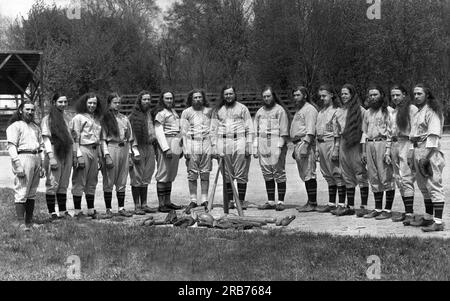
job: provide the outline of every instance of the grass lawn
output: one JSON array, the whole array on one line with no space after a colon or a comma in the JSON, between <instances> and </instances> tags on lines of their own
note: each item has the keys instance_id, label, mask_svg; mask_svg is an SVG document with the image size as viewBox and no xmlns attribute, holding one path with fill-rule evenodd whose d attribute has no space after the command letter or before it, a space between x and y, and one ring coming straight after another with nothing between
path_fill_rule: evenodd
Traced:
<instances>
[{"instance_id":1,"label":"grass lawn","mask_svg":"<svg viewBox=\"0 0 450 301\"><path fill-rule=\"evenodd\" d=\"M415 239L334 237L329 235L318 235L309 233L283 234L282 230L264 232L237 232L194 228L188 229L134 227L88 221L81 223L74 221L65 221L58 224L47 224L43 229L29 233L21 233L11 225L15 220L12 189L0 188L0 280L66 280L67 258L76 254L81 260L81 280L207 280L226 281L253 280L260 281L279 280L367 280L366 271L370 266L367 262L368 256L377 255L381 260L381 280L450 280L450 241L439 239ZM36 209L38 218L46 217L45 195L39 194Z\"/></svg>"}]
</instances>

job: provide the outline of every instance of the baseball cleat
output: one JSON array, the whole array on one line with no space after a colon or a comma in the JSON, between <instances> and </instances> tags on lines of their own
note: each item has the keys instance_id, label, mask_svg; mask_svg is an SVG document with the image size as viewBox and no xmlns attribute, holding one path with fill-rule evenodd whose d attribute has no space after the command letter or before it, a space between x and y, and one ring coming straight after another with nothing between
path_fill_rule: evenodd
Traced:
<instances>
[{"instance_id":1,"label":"baseball cleat","mask_svg":"<svg viewBox=\"0 0 450 301\"><path fill-rule=\"evenodd\" d=\"M444 231L444 225L442 224L438 224L434 222L434 223L428 226L420 228L424 232L431 232Z\"/></svg>"},{"instance_id":2,"label":"baseball cleat","mask_svg":"<svg viewBox=\"0 0 450 301\"><path fill-rule=\"evenodd\" d=\"M114 215L111 209L106 209L106 213L104 218L107 219L111 219Z\"/></svg>"},{"instance_id":3,"label":"baseball cleat","mask_svg":"<svg viewBox=\"0 0 450 301\"><path fill-rule=\"evenodd\" d=\"M159 206L158 211L162 213L168 213L172 211L172 209L165 205L163 206Z\"/></svg>"},{"instance_id":4,"label":"baseball cleat","mask_svg":"<svg viewBox=\"0 0 450 301\"><path fill-rule=\"evenodd\" d=\"M383 211L381 214L374 218L377 220L382 220L391 219L392 217L392 212L389 212Z\"/></svg>"},{"instance_id":5,"label":"baseball cleat","mask_svg":"<svg viewBox=\"0 0 450 301\"><path fill-rule=\"evenodd\" d=\"M405 221L406 215L405 213L401 213L400 215L392 216L392 221L395 222L401 222Z\"/></svg>"},{"instance_id":6,"label":"baseball cleat","mask_svg":"<svg viewBox=\"0 0 450 301\"><path fill-rule=\"evenodd\" d=\"M191 209L196 208L198 206L196 202L191 202L186 208L184 212L185 214L189 214L191 213Z\"/></svg>"},{"instance_id":7,"label":"baseball cleat","mask_svg":"<svg viewBox=\"0 0 450 301\"><path fill-rule=\"evenodd\" d=\"M347 207L346 207L339 211L336 211L336 216L350 216L355 214L355 210Z\"/></svg>"},{"instance_id":8,"label":"baseball cleat","mask_svg":"<svg viewBox=\"0 0 450 301\"><path fill-rule=\"evenodd\" d=\"M314 204L307 203L307 204L301 207L299 207L298 206L297 211L302 213L311 212L315 212L317 207L317 205L312 205Z\"/></svg>"},{"instance_id":9,"label":"baseball cleat","mask_svg":"<svg viewBox=\"0 0 450 301\"><path fill-rule=\"evenodd\" d=\"M124 209L121 210L119 210L118 213L120 216L126 217L129 218L127 217L131 217L134 215Z\"/></svg>"},{"instance_id":10,"label":"baseball cleat","mask_svg":"<svg viewBox=\"0 0 450 301\"><path fill-rule=\"evenodd\" d=\"M318 207L316 211L320 213L328 213L336 209L337 209L337 207L333 205L334 206L328 205L322 207Z\"/></svg>"},{"instance_id":11,"label":"baseball cleat","mask_svg":"<svg viewBox=\"0 0 450 301\"><path fill-rule=\"evenodd\" d=\"M135 208L134 214L137 215L145 215L145 211L140 208Z\"/></svg>"},{"instance_id":12,"label":"baseball cleat","mask_svg":"<svg viewBox=\"0 0 450 301\"><path fill-rule=\"evenodd\" d=\"M181 206L171 203L170 203L167 205L166 206L174 210L179 210L183 209L183 206Z\"/></svg>"},{"instance_id":13,"label":"baseball cleat","mask_svg":"<svg viewBox=\"0 0 450 301\"><path fill-rule=\"evenodd\" d=\"M372 218L376 218L378 216L383 212L380 211L372 210L371 212L365 215L364 214L364 218L368 219Z\"/></svg>"},{"instance_id":14,"label":"baseball cleat","mask_svg":"<svg viewBox=\"0 0 450 301\"><path fill-rule=\"evenodd\" d=\"M141 206L141 210L142 210L146 213L157 213L157 210L149 207L148 205L143 205Z\"/></svg>"},{"instance_id":15,"label":"baseball cleat","mask_svg":"<svg viewBox=\"0 0 450 301\"><path fill-rule=\"evenodd\" d=\"M258 207L259 210L271 210L276 209L276 205L273 205L267 202L266 203Z\"/></svg>"},{"instance_id":16,"label":"baseball cleat","mask_svg":"<svg viewBox=\"0 0 450 301\"><path fill-rule=\"evenodd\" d=\"M410 226L417 227L426 227L431 226L434 222L434 220L432 219L426 219L422 216L418 217L420 218L414 220L410 222Z\"/></svg>"},{"instance_id":17,"label":"baseball cleat","mask_svg":"<svg viewBox=\"0 0 450 301\"><path fill-rule=\"evenodd\" d=\"M278 211L284 211L285 209L284 203L278 203L276 206L275 210Z\"/></svg>"},{"instance_id":18,"label":"baseball cleat","mask_svg":"<svg viewBox=\"0 0 450 301\"><path fill-rule=\"evenodd\" d=\"M370 213L370 212L368 209L364 208L359 208L361 209L357 209L356 212L356 217L361 218L362 218L366 215Z\"/></svg>"}]
</instances>

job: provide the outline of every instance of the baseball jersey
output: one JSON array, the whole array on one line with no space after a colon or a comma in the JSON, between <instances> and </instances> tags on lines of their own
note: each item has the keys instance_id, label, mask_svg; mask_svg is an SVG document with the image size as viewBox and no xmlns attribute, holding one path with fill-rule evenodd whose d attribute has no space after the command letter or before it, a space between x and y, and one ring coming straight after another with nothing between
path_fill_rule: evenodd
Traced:
<instances>
[{"instance_id":1,"label":"baseball jersey","mask_svg":"<svg viewBox=\"0 0 450 301\"><path fill-rule=\"evenodd\" d=\"M100 140L101 130L101 126L98 120L96 120L91 114L86 113L82 114L78 114L74 117L70 123L69 127L71 131L74 136L75 143L79 143L81 145L86 145L99 144Z\"/></svg>"},{"instance_id":2,"label":"baseball jersey","mask_svg":"<svg viewBox=\"0 0 450 301\"><path fill-rule=\"evenodd\" d=\"M179 134L180 132L180 120L179 116L176 112L176 111L172 109L172 110L165 109L159 112L158 112L155 118L155 121L159 122L163 127L164 131L165 136L175 136Z\"/></svg>"},{"instance_id":3,"label":"baseball jersey","mask_svg":"<svg viewBox=\"0 0 450 301\"><path fill-rule=\"evenodd\" d=\"M426 103L422 108L418 110L417 114L413 118L411 129L410 138L416 139L420 141L426 141L426 148L440 147L440 143L439 141L442 135L443 125L443 118L441 119Z\"/></svg>"},{"instance_id":4,"label":"baseball jersey","mask_svg":"<svg viewBox=\"0 0 450 301\"><path fill-rule=\"evenodd\" d=\"M391 113L391 121L392 125L391 126L392 132L392 136L398 137L399 136L405 136L409 137L411 129L411 125L413 121L415 115L418 111L418 108L414 105L410 105L409 108L409 116L410 124L407 128L406 130L401 131L397 126L397 120L398 108L394 109Z\"/></svg>"},{"instance_id":5,"label":"baseball jersey","mask_svg":"<svg viewBox=\"0 0 450 301\"><path fill-rule=\"evenodd\" d=\"M276 103L275 106L268 109L264 106L260 108L257 112L255 116L255 124L254 128L257 139L255 141L255 145L258 139L266 139L274 141L275 138L279 148L284 145L284 141L283 136L289 136L289 122L287 114L283 107Z\"/></svg>"},{"instance_id":6,"label":"baseball jersey","mask_svg":"<svg viewBox=\"0 0 450 301\"><path fill-rule=\"evenodd\" d=\"M332 106L328 106L328 107L323 109L318 113L316 125L316 132L317 138L331 140L335 137L334 136L333 123L336 117L337 109Z\"/></svg>"},{"instance_id":7,"label":"baseball jersey","mask_svg":"<svg viewBox=\"0 0 450 301\"><path fill-rule=\"evenodd\" d=\"M316 132L316 124L318 113L317 109L312 105L310 103L306 102L304 106L296 113L292 122L290 132L290 137L292 138L299 137L303 137L307 135L315 136Z\"/></svg>"},{"instance_id":8,"label":"baseball jersey","mask_svg":"<svg viewBox=\"0 0 450 301\"><path fill-rule=\"evenodd\" d=\"M253 139L253 126L251 116L249 111L247 107L239 102L235 102L235 103L231 108L225 105L221 107L215 115L212 124L213 128L212 133L214 133L212 137L213 141L213 145L215 145L218 137L222 137L225 135L235 134L238 137L246 137L246 143L252 143Z\"/></svg>"},{"instance_id":9,"label":"baseball jersey","mask_svg":"<svg viewBox=\"0 0 450 301\"><path fill-rule=\"evenodd\" d=\"M181 127L183 135L190 139L194 137L198 139L203 138L207 138L210 136L211 114L211 108L203 108L203 110L199 111L194 110L192 106L182 112L181 119Z\"/></svg>"},{"instance_id":10,"label":"baseball jersey","mask_svg":"<svg viewBox=\"0 0 450 301\"><path fill-rule=\"evenodd\" d=\"M391 141L392 134L391 131L391 115L393 110L391 107L387 107L388 114L384 114L382 108L377 110L369 109L364 114L362 126L363 134L361 139L361 143L365 143L367 139L371 139L383 137L387 139L388 145Z\"/></svg>"},{"instance_id":11,"label":"baseball jersey","mask_svg":"<svg viewBox=\"0 0 450 301\"><path fill-rule=\"evenodd\" d=\"M17 121L12 124L6 129L7 139L8 143L15 145L18 151L28 151L43 150L44 147L42 138L41 131L38 125L33 122L28 123L24 121Z\"/></svg>"},{"instance_id":12,"label":"baseball jersey","mask_svg":"<svg viewBox=\"0 0 450 301\"><path fill-rule=\"evenodd\" d=\"M348 112L348 108L340 107L342 108L338 108L336 113L336 117L334 120L334 125L333 127L334 131L334 136L336 137L340 137L344 131L345 130L347 114ZM366 111L361 105L360 107L361 111L363 120L364 120L364 116Z\"/></svg>"}]
</instances>

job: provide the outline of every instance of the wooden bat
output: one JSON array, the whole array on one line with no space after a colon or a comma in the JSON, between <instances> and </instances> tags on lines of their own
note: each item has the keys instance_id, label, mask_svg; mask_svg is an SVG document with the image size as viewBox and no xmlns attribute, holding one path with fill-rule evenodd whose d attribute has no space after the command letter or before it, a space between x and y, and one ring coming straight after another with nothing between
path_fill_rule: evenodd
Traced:
<instances>
[{"instance_id":1,"label":"wooden bat","mask_svg":"<svg viewBox=\"0 0 450 301\"><path fill-rule=\"evenodd\" d=\"M218 167L222 169L223 190L223 205L224 213L227 214L229 213L229 202L227 189L225 173L225 160L222 160L222 164Z\"/></svg>"},{"instance_id":2,"label":"wooden bat","mask_svg":"<svg viewBox=\"0 0 450 301\"><path fill-rule=\"evenodd\" d=\"M229 179L231 184L233 195L234 198L237 206L238 214L240 216L244 216L242 206L239 199L239 195L237 190L234 184L234 182L230 172L230 165L231 165L227 157L225 155L224 159L225 163L225 166L229 172L228 173Z\"/></svg>"},{"instance_id":3,"label":"wooden bat","mask_svg":"<svg viewBox=\"0 0 450 301\"><path fill-rule=\"evenodd\" d=\"M214 198L219 176L220 170L221 165L223 160L221 157L218 162L218 168L213 185L212 190L209 196L208 203L208 212L211 212L213 207Z\"/></svg>"}]
</instances>

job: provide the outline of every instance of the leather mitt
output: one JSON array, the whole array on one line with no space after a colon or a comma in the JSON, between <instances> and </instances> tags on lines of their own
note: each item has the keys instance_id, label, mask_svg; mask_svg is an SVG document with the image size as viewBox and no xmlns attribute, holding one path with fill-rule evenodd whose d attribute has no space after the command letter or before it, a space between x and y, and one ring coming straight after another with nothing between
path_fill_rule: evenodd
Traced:
<instances>
[{"instance_id":1,"label":"leather mitt","mask_svg":"<svg viewBox=\"0 0 450 301\"><path fill-rule=\"evenodd\" d=\"M422 176L426 178L429 178L433 176L433 172L430 161L429 159L420 159L418 164L419 168L419 171Z\"/></svg>"}]
</instances>

